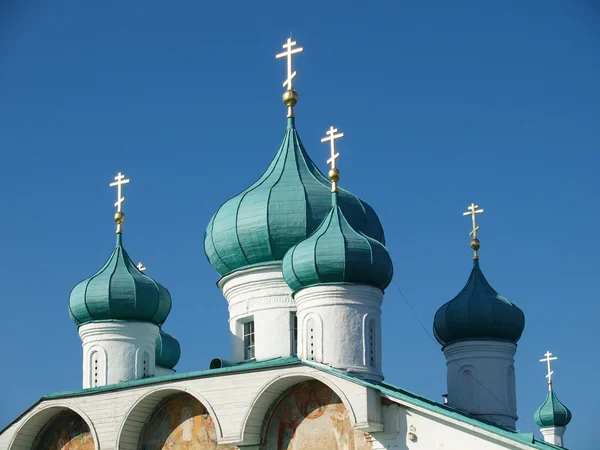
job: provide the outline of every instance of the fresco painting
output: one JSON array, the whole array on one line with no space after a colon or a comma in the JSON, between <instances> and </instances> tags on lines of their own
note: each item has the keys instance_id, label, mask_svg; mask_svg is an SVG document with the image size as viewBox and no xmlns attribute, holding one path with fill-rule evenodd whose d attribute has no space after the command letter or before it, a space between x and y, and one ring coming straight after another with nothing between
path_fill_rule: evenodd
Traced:
<instances>
[{"instance_id":1,"label":"fresco painting","mask_svg":"<svg viewBox=\"0 0 600 450\"><path fill-rule=\"evenodd\" d=\"M313 450L317 449L330 450L372 450L372 445L365 433L352 429L347 409L339 397L328 387L322 383L314 380L297 384L283 393L270 409L265 423L262 430L260 450Z\"/></svg>"},{"instance_id":2,"label":"fresco painting","mask_svg":"<svg viewBox=\"0 0 600 450\"><path fill-rule=\"evenodd\" d=\"M49 422L42 430L37 437L33 446L33 450L94 450L95 448L93 437L88 426L82 418L77 414L71 411L67 411L59 414L49 421Z\"/></svg>"},{"instance_id":3,"label":"fresco painting","mask_svg":"<svg viewBox=\"0 0 600 450\"><path fill-rule=\"evenodd\" d=\"M184 393L168 397L157 407L144 429L140 443L139 450L208 450L212 449L229 450L238 450L235 446L217 445L217 437L213 421L206 409L199 401L190 395Z\"/></svg>"}]
</instances>

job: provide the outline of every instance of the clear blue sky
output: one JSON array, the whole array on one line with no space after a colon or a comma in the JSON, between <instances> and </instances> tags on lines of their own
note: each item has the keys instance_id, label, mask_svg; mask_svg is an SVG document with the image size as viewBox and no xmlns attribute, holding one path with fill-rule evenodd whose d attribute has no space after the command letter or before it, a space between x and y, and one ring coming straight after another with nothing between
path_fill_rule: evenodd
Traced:
<instances>
[{"instance_id":1,"label":"clear blue sky","mask_svg":"<svg viewBox=\"0 0 600 450\"><path fill-rule=\"evenodd\" d=\"M597 375L600 369L593 345L598 339L598 220L600 121L600 10L591 2L572 1L370 2L354 7L345 2L302 2L6 1L0 7L0 126L2 219L1 298L0 426L5 425L45 393L81 387L81 343L66 310L71 287L100 268L114 246L113 202L115 194L107 185L118 170L127 174L125 244L132 258L143 261L151 275L171 290L174 306L165 328L180 340L183 350L179 372L204 369L213 356L228 356L227 306L215 284L218 277L203 255L203 232L217 206L257 179L275 153L285 130L285 109L280 100L285 64L274 57L291 31L305 52L296 58L297 126L308 152L325 172L328 147L318 141L332 123L346 134L340 145L341 185L367 200L381 217L395 266L395 280L429 331L436 309L460 291L470 272L469 220L461 214L473 200L487 211L480 217L481 267L494 288L525 310L527 324L516 357L519 429L539 433L531 417L546 395L545 366L538 361L548 349L556 354L555 391L575 415L565 437L569 448L592 449L591 415L597 413ZM385 380L437 400L446 391L444 355L422 328L398 291L392 285L385 296L383 314Z\"/></svg>"}]
</instances>

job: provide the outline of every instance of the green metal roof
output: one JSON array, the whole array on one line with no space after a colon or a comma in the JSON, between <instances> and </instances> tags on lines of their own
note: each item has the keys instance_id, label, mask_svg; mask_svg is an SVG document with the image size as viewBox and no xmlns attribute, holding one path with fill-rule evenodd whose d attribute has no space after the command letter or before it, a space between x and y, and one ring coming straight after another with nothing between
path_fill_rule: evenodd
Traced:
<instances>
[{"instance_id":1,"label":"green metal roof","mask_svg":"<svg viewBox=\"0 0 600 450\"><path fill-rule=\"evenodd\" d=\"M505 298L499 295L490 285L485 278L479 266L479 261L474 259L474 265L466 285L456 297L439 308L435 315L434 322L434 334L440 344L445 345L457 341L467 339L496 339L510 341L516 343L520 338L525 326L525 318L522 310Z\"/></svg>"},{"instance_id":2,"label":"green metal roof","mask_svg":"<svg viewBox=\"0 0 600 450\"><path fill-rule=\"evenodd\" d=\"M552 389L550 389L543 404L535 412L533 417L538 426L543 427L566 427L571 420L572 416L571 412L565 405L561 403Z\"/></svg>"},{"instance_id":3,"label":"green metal roof","mask_svg":"<svg viewBox=\"0 0 600 450\"><path fill-rule=\"evenodd\" d=\"M141 386L174 382L180 380L223 375L233 373L267 369L302 364L377 390L383 395L439 414L459 421L540 450L564 449L560 447L535 439L532 433L522 433L493 425L450 407L402 389L387 383L378 383L366 381L355 377L349 374L312 361L301 360L295 357L275 358L266 360L246 362L231 366L194 372L141 379L107 386L54 393L46 395L4 428L0 434L26 414L38 404L43 401L98 394Z\"/></svg>"},{"instance_id":4,"label":"green metal roof","mask_svg":"<svg viewBox=\"0 0 600 450\"><path fill-rule=\"evenodd\" d=\"M393 265L389 254L383 244L353 229L338 206L334 205L319 227L310 237L291 248L284 257L282 265L282 270L285 281L294 292L306 287L324 284L359 283L374 286L384 290L391 281L393 273Z\"/></svg>"},{"instance_id":5,"label":"green metal roof","mask_svg":"<svg viewBox=\"0 0 600 450\"><path fill-rule=\"evenodd\" d=\"M72 320L78 326L91 322L113 320L124 320L149 322L159 325L165 321L171 309L171 297L167 289L140 271L133 262L122 245L122 235L117 233L117 244L108 260L101 269L92 276L76 285L71 292L69 302L69 313Z\"/></svg>"},{"instance_id":6,"label":"green metal roof","mask_svg":"<svg viewBox=\"0 0 600 450\"><path fill-rule=\"evenodd\" d=\"M205 232L204 245L206 256L213 267L222 275L250 266L280 261L291 247L307 238L321 223L331 208L329 180L322 174L306 152L296 130L293 118L289 118L286 132L278 151L267 169L259 179L248 188L222 205L211 219ZM341 190L339 194L339 204L349 222L355 229L384 244L384 233L378 217L370 206L349 192Z\"/></svg>"},{"instance_id":7,"label":"green metal roof","mask_svg":"<svg viewBox=\"0 0 600 450\"><path fill-rule=\"evenodd\" d=\"M156 341L155 354L155 361L156 365L164 368L173 369L179 361L181 353L180 343L171 335L165 332L161 329Z\"/></svg>"}]
</instances>

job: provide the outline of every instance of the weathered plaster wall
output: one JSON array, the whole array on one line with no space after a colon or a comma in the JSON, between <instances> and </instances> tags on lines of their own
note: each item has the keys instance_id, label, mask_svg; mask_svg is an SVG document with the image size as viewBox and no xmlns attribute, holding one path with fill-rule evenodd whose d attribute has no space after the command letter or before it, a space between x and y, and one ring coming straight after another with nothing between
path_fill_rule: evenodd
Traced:
<instances>
[{"instance_id":1,"label":"weathered plaster wall","mask_svg":"<svg viewBox=\"0 0 600 450\"><path fill-rule=\"evenodd\" d=\"M171 395L163 400L156 408L143 430L139 447L143 450L210 450L214 449L231 450L238 450L235 446L217 444L217 435L214 423L207 409L194 397L186 393Z\"/></svg>"},{"instance_id":2,"label":"weathered plaster wall","mask_svg":"<svg viewBox=\"0 0 600 450\"><path fill-rule=\"evenodd\" d=\"M347 409L337 394L324 384L317 381L307 381L298 384L286 390L272 405L263 425L260 450L285 449L303 450L326 449L369 450L373 447L367 434L352 428Z\"/></svg>"}]
</instances>

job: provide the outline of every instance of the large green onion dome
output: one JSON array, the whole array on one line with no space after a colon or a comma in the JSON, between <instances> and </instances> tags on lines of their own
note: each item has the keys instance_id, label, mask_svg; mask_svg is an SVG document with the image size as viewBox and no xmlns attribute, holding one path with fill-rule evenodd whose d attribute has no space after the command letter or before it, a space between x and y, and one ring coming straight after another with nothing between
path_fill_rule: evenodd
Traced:
<instances>
[{"instance_id":1,"label":"large green onion dome","mask_svg":"<svg viewBox=\"0 0 600 450\"><path fill-rule=\"evenodd\" d=\"M166 319L171 309L171 297L167 289L140 271L133 262L123 247L121 234L117 234L117 244L108 260L100 270L92 276L76 285L71 292L69 302L69 313L72 320L78 326L92 322L118 320L150 322L160 326Z\"/></svg>"},{"instance_id":2,"label":"large green onion dome","mask_svg":"<svg viewBox=\"0 0 600 450\"><path fill-rule=\"evenodd\" d=\"M283 276L288 285L294 292L307 287L326 284L364 284L373 286L383 290L388 286L391 281L393 273L393 265L389 254L383 244L353 228L338 205L334 205L315 232L305 240L294 246L286 253L282 265Z\"/></svg>"},{"instance_id":3,"label":"large green onion dome","mask_svg":"<svg viewBox=\"0 0 600 450\"><path fill-rule=\"evenodd\" d=\"M161 330L156 340L155 357L155 361L156 365L164 368L173 369L179 361L181 353L180 343L171 335Z\"/></svg>"},{"instance_id":4,"label":"large green onion dome","mask_svg":"<svg viewBox=\"0 0 600 450\"><path fill-rule=\"evenodd\" d=\"M435 315L434 322L434 334L440 344L446 345L459 340L476 339L492 339L508 341L516 343L524 330L525 318L522 310L505 298L499 295L490 285L485 278L479 266L479 260L475 258L473 268L465 286L456 297L439 308Z\"/></svg>"},{"instance_id":5,"label":"large green onion dome","mask_svg":"<svg viewBox=\"0 0 600 450\"><path fill-rule=\"evenodd\" d=\"M550 389L544 402L536 411L534 414L534 421L541 427L566 427L571 420L572 415L569 409L563 404L559 400L552 389Z\"/></svg>"},{"instance_id":6,"label":"large green onion dome","mask_svg":"<svg viewBox=\"0 0 600 450\"><path fill-rule=\"evenodd\" d=\"M212 266L222 275L250 266L281 261L288 250L311 235L321 223L331 208L330 182L319 170L307 154L296 131L293 118L288 118L288 126L280 147L272 162L260 178L248 188L222 205L211 219L206 230L204 242L205 253ZM339 205L348 221L354 229L384 244L384 233L377 215L369 205L349 192L339 190Z\"/></svg>"}]
</instances>

